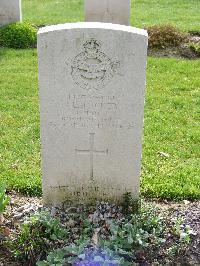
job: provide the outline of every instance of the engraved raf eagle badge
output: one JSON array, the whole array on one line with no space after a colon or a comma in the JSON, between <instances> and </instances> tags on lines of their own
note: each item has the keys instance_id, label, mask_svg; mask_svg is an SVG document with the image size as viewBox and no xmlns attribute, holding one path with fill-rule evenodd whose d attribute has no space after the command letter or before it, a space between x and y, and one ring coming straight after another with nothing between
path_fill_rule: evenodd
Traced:
<instances>
[{"instance_id":1,"label":"engraved raf eagle badge","mask_svg":"<svg viewBox=\"0 0 200 266\"><path fill-rule=\"evenodd\" d=\"M83 45L83 51L75 57L72 63L71 67L72 71L71 72L74 82L79 86L84 89L89 90L95 89L96 90L103 88L113 77L115 75L120 64L119 61L112 61L107 55L100 51L101 50L101 46L100 42L94 39L88 39Z\"/></svg>"}]
</instances>

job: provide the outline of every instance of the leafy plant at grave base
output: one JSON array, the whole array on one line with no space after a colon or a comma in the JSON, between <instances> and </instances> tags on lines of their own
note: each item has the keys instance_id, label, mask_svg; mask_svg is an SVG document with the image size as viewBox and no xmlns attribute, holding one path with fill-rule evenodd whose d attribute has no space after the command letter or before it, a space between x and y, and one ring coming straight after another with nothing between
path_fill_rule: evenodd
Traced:
<instances>
[{"instance_id":1,"label":"leafy plant at grave base","mask_svg":"<svg viewBox=\"0 0 200 266\"><path fill-rule=\"evenodd\" d=\"M199 57L200 55L200 44L196 43L189 43L189 46L191 50L195 52Z\"/></svg>"},{"instance_id":2,"label":"leafy plant at grave base","mask_svg":"<svg viewBox=\"0 0 200 266\"><path fill-rule=\"evenodd\" d=\"M19 260L23 262L29 263L29 265L35 265L37 260L45 258L47 253L54 247L59 247L61 243L68 240L68 231L62 227L59 220L52 217L50 213L46 211L41 212L36 214L28 218L21 227L21 232L17 236L15 240L10 243L10 247L14 256Z\"/></svg>"},{"instance_id":3,"label":"leafy plant at grave base","mask_svg":"<svg viewBox=\"0 0 200 266\"><path fill-rule=\"evenodd\" d=\"M183 221L182 217L178 217L174 223L174 225L171 229L171 234L174 235L177 239L177 241L174 241L171 246L170 246L166 249L166 253L169 258L172 258L182 250L186 249L188 244L191 242L191 236L195 234L189 225L183 226Z\"/></svg>"},{"instance_id":4,"label":"leafy plant at grave base","mask_svg":"<svg viewBox=\"0 0 200 266\"><path fill-rule=\"evenodd\" d=\"M122 222L114 222L110 223L110 236L106 240L101 238L99 241L99 245L104 249L108 248L108 249L112 250L126 261L131 262L137 262L141 257L144 258L145 256L150 257L156 252L158 253L161 249L168 251L174 247L174 253L170 255L176 255L178 251L182 249L189 244L190 240L191 240L190 236L193 232L189 226L183 226L183 221L178 219L174 225L169 225L169 221L167 221L167 218L160 216L156 208L150 205L142 206L140 213L132 214L131 219L126 219ZM167 239L170 235L172 242L167 243Z\"/></svg>"},{"instance_id":5,"label":"leafy plant at grave base","mask_svg":"<svg viewBox=\"0 0 200 266\"><path fill-rule=\"evenodd\" d=\"M123 195L122 208L122 212L125 214L130 214L137 213L141 206L141 199L135 199L132 197L132 193L131 192L127 192Z\"/></svg>"},{"instance_id":6,"label":"leafy plant at grave base","mask_svg":"<svg viewBox=\"0 0 200 266\"><path fill-rule=\"evenodd\" d=\"M152 48L156 48L160 49L170 47L177 47L181 44L185 43L188 39L186 34L182 32L177 28L173 26L169 25L155 25L147 28L147 29L149 36L149 47Z\"/></svg>"},{"instance_id":7,"label":"leafy plant at grave base","mask_svg":"<svg viewBox=\"0 0 200 266\"><path fill-rule=\"evenodd\" d=\"M185 243L189 243L191 241L191 237L189 237L195 233L193 231L189 225L183 226L183 222L184 222L182 218L180 217L179 216L175 222L174 227L172 229L172 233L177 236L180 241L181 242Z\"/></svg>"},{"instance_id":8,"label":"leafy plant at grave base","mask_svg":"<svg viewBox=\"0 0 200 266\"><path fill-rule=\"evenodd\" d=\"M7 205L9 204L10 200L9 196L6 195L6 187L5 185L1 185L0 188L0 215L3 213Z\"/></svg>"},{"instance_id":9,"label":"leafy plant at grave base","mask_svg":"<svg viewBox=\"0 0 200 266\"><path fill-rule=\"evenodd\" d=\"M82 228L80 228L80 234L82 238L82 239L86 239L92 237L94 232L95 227L91 222L91 221L82 215L81 220L83 221Z\"/></svg>"},{"instance_id":10,"label":"leafy plant at grave base","mask_svg":"<svg viewBox=\"0 0 200 266\"><path fill-rule=\"evenodd\" d=\"M122 222L112 222L110 225L110 235L109 239L101 240L101 246L106 247L117 252L120 256L125 258L129 261L135 260L137 252L143 251L147 251L151 246L151 250L152 249L161 245L165 242L164 233L166 229L165 220L163 217L159 216L157 212L153 207L147 206L146 208L142 207L138 214L133 214L130 219L126 219Z\"/></svg>"},{"instance_id":11,"label":"leafy plant at grave base","mask_svg":"<svg viewBox=\"0 0 200 266\"><path fill-rule=\"evenodd\" d=\"M30 48L35 46L37 41L37 28L28 23L24 22L23 23L19 22L13 24L11 24L0 29L0 45L4 47L13 48Z\"/></svg>"},{"instance_id":12,"label":"leafy plant at grave base","mask_svg":"<svg viewBox=\"0 0 200 266\"><path fill-rule=\"evenodd\" d=\"M61 249L58 249L52 252L47 256L47 260L38 262L37 265L38 266L69 265L79 266L84 265L89 265L93 266L97 265L101 266L106 265L114 266L121 265L127 266L125 265L133 265L126 262L125 262L124 258L119 256L115 254L115 252L107 248L108 249L102 249L98 247L92 246L91 247L90 240L91 239L83 239L85 240L80 240L70 246L67 246Z\"/></svg>"},{"instance_id":13,"label":"leafy plant at grave base","mask_svg":"<svg viewBox=\"0 0 200 266\"><path fill-rule=\"evenodd\" d=\"M68 245L50 252L45 260L36 262L38 266L69 265L118 265L133 265L134 262L138 262L142 258L153 256L153 253L159 253L160 248L170 256L173 259L179 250L189 243L191 231L190 227L183 227L183 221L179 219L173 224L169 225L167 218L162 217L154 206L142 204L140 210L136 213L127 215L122 219L118 221L108 220L106 227L108 230L107 234L101 233L102 226L100 226L100 230L95 245L91 237L92 223L88 221L85 225L89 227L83 230L79 240L75 240L71 245ZM170 235L171 242L167 243L168 236ZM95 227L93 227L93 236L94 234Z\"/></svg>"},{"instance_id":14,"label":"leafy plant at grave base","mask_svg":"<svg viewBox=\"0 0 200 266\"><path fill-rule=\"evenodd\" d=\"M70 263L72 263L77 257L81 256L82 252L83 253L88 244L89 246L90 239L84 238L83 237L79 239L81 240L75 241L75 243L69 246L67 246L63 248L55 250L49 253L49 254L46 261L42 261L38 262L37 263L38 266L47 265L51 265L58 264L63 265L64 262L66 262L66 260Z\"/></svg>"}]
</instances>

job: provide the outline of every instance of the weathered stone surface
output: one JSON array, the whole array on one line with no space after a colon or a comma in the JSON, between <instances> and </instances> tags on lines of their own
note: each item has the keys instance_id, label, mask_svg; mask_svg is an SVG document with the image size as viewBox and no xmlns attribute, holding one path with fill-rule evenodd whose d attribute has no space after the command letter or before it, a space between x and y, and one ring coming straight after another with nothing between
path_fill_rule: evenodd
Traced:
<instances>
[{"instance_id":1,"label":"weathered stone surface","mask_svg":"<svg viewBox=\"0 0 200 266\"><path fill-rule=\"evenodd\" d=\"M44 202L48 204L57 204L65 202L71 203L80 202L90 203L96 200L106 200L116 202L121 200L123 194L127 191L131 191L136 198L139 194L139 182L142 145L143 118L147 43L147 31L121 25L98 23L75 23L47 27L40 29L38 35L39 77L41 121L42 163Z\"/></svg>"},{"instance_id":2,"label":"weathered stone surface","mask_svg":"<svg viewBox=\"0 0 200 266\"><path fill-rule=\"evenodd\" d=\"M130 25L130 21L131 1L129 0L85 0L85 7L84 5L85 11L85 20L88 22L99 22L112 23L126 25Z\"/></svg>"},{"instance_id":3,"label":"weathered stone surface","mask_svg":"<svg viewBox=\"0 0 200 266\"><path fill-rule=\"evenodd\" d=\"M21 0L0 0L0 26L4 26L4 25L16 22L21 21L22 17L21 10Z\"/></svg>"}]
</instances>

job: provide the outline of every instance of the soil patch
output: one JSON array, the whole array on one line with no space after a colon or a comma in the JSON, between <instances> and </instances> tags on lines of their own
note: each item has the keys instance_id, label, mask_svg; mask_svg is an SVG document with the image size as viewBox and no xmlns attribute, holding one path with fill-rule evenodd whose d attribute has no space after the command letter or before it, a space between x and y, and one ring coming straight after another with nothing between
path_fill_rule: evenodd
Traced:
<instances>
[{"instance_id":1,"label":"soil patch","mask_svg":"<svg viewBox=\"0 0 200 266\"><path fill-rule=\"evenodd\" d=\"M190 45L192 44L199 45L200 47L200 34L194 33L196 34L190 34L188 38L189 39L188 43L183 44L177 47L169 47L162 49L153 49L149 48L148 50L148 54L149 56L158 57L177 58L184 59L199 59L200 57L200 52L195 51Z\"/></svg>"}]
</instances>

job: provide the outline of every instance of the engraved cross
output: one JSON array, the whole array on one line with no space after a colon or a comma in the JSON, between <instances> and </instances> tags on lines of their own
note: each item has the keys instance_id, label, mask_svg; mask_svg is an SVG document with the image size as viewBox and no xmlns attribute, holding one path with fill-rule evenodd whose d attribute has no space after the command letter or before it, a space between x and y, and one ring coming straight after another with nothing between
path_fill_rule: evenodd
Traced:
<instances>
[{"instance_id":1,"label":"engraved cross","mask_svg":"<svg viewBox=\"0 0 200 266\"><path fill-rule=\"evenodd\" d=\"M82 150L76 149L75 150L77 154L83 154L88 155L89 153L90 157L90 179L93 180L94 180L94 154L105 155L109 154L108 153L108 149L103 151L99 151L95 149L94 148L94 141L95 133L90 133L90 148L86 150Z\"/></svg>"}]
</instances>

